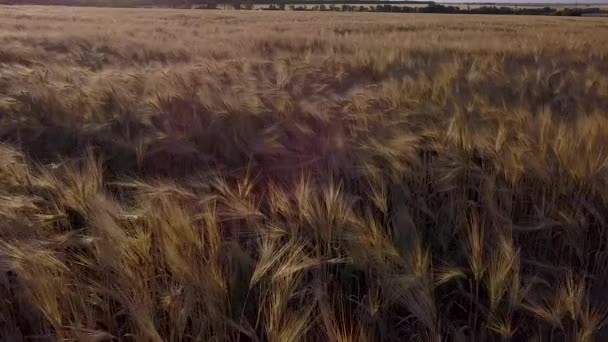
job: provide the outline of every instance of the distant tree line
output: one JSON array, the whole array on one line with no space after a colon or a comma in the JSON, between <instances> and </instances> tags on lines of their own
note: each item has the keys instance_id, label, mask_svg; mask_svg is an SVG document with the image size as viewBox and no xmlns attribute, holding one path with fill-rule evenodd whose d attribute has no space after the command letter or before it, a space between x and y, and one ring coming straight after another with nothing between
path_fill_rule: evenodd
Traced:
<instances>
[{"instance_id":1,"label":"distant tree line","mask_svg":"<svg viewBox=\"0 0 608 342\"><path fill-rule=\"evenodd\" d=\"M546 15L569 16L578 16L601 13L604 12L599 8L573 8L557 9L549 7L540 7L520 8L501 6L503 7L491 6L482 6L474 8L464 8L453 6L449 6L438 4L430 4L425 7L413 7L388 5L384 4L373 7L363 8L353 8L356 6L342 6L341 11L365 11L386 12L409 13L439 13L462 14L483 14L506 15Z\"/></svg>"},{"instance_id":2,"label":"distant tree line","mask_svg":"<svg viewBox=\"0 0 608 342\"><path fill-rule=\"evenodd\" d=\"M228 6L237 9L254 9L255 5L269 5L264 10L326 11L375 12L412 13L482 14L507 15L540 15L577 16L597 14L608 12L599 8L572 8L558 9L550 7L511 7L483 6L471 8L464 8L438 4L431 1L425 2L406 1L338 0L331 1L319 0L0 0L0 4L33 4L81 6L120 7L162 7L216 9L220 5ZM407 4L428 4L424 7L420 6L407 6Z\"/></svg>"},{"instance_id":3,"label":"distant tree line","mask_svg":"<svg viewBox=\"0 0 608 342\"><path fill-rule=\"evenodd\" d=\"M458 14L482 14L505 15L544 15L567 16L578 16L603 13L608 13L608 12L599 8L573 8L557 9L549 7L517 8L511 7L483 6L475 8L463 8L438 4L430 4L425 7L400 6L387 4L379 4L375 6L368 6L344 5L338 6L334 4L328 5L304 6L291 5L288 9L299 11L340 11L373 12L412 13L435 13ZM270 6L267 10L278 10L285 9L285 5L276 4Z\"/></svg>"},{"instance_id":4,"label":"distant tree line","mask_svg":"<svg viewBox=\"0 0 608 342\"><path fill-rule=\"evenodd\" d=\"M290 1L275 1L272 3L261 3L270 5L262 10L283 10L306 11L327 11L360 12L381 12L404 13L435 13L458 14L483 14L506 15L544 15L567 16L578 16L605 13L608 12L599 8L570 8L558 9L550 7L537 7L521 8L501 6L482 6L474 8L463 8L455 6L449 6L433 3L428 3L427 6L408 6L383 3L368 6L362 5L358 5L352 1L341 1L337 2L321 1L299 1L294 3ZM260 2L239 3L231 5L236 9L252 9L254 4L260 4ZM217 8L214 4L201 7L202 8ZM209 4L209 0L204 1Z\"/></svg>"}]
</instances>

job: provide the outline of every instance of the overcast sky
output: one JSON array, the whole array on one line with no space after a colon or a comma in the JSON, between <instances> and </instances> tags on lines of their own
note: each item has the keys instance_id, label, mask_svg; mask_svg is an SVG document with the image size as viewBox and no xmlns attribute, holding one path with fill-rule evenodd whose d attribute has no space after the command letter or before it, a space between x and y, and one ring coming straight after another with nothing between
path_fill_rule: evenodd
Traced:
<instances>
[{"instance_id":1,"label":"overcast sky","mask_svg":"<svg viewBox=\"0 0 608 342\"><path fill-rule=\"evenodd\" d=\"M502 3L507 4L511 4L515 3L520 4L532 3L537 4L539 3L544 4L573 4L577 3L576 0L435 0L436 2L443 3L493 3L500 4ZM579 0L577 4L608 4L608 0Z\"/></svg>"}]
</instances>

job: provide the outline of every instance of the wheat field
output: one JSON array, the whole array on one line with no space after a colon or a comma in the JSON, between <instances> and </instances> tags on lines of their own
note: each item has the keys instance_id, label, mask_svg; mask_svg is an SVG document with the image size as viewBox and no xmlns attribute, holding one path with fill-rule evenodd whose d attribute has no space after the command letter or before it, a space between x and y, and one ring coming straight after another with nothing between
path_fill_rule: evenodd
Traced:
<instances>
[{"instance_id":1,"label":"wheat field","mask_svg":"<svg viewBox=\"0 0 608 342\"><path fill-rule=\"evenodd\" d=\"M0 341L600 341L608 337L605 327L608 307L608 21L598 18L350 13L112 9L0 6Z\"/></svg>"}]
</instances>

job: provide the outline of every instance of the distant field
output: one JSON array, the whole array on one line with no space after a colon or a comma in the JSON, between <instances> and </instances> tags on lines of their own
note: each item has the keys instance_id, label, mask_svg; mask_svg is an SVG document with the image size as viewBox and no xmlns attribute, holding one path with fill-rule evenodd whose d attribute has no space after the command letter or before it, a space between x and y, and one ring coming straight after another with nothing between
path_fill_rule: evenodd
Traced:
<instances>
[{"instance_id":1,"label":"distant field","mask_svg":"<svg viewBox=\"0 0 608 342\"><path fill-rule=\"evenodd\" d=\"M606 341L608 259L608 21L601 18L301 12L102 9L0 6L0 341Z\"/></svg>"}]
</instances>

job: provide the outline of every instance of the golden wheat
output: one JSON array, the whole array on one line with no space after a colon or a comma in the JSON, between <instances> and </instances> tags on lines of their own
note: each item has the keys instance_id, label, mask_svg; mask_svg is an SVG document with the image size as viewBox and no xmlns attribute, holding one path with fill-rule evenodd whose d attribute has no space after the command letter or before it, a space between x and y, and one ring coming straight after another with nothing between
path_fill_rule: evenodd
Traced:
<instances>
[{"instance_id":1,"label":"golden wheat","mask_svg":"<svg viewBox=\"0 0 608 342\"><path fill-rule=\"evenodd\" d=\"M0 340L135 341L394 341L398 340L459 341L593 341L606 339L608 255L608 23L600 18L509 17L350 13L112 9L0 6L0 325Z\"/></svg>"}]
</instances>

